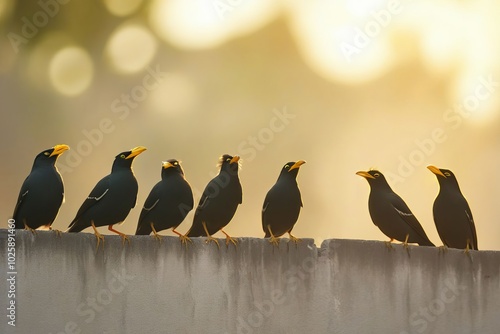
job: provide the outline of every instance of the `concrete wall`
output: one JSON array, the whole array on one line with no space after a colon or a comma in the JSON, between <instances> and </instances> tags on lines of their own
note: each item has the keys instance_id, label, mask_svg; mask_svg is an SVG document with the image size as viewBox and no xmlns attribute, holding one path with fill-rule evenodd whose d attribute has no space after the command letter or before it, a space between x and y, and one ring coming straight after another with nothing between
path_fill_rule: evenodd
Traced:
<instances>
[{"instance_id":1,"label":"concrete wall","mask_svg":"<svg viewBox=\"0 0 500 334\"><path fill-rule=\"evenodd\" d=\"M5 278L0 281L0 294L2 310L0 333L294 333L500 333L500 252L485 251L473 252L468 256L461 251L451 249L444 253L435 248L412 246L407 253L399 244L391 251L381 242L352 240L326 240L318 249L311 239L304 240L298 247L283 242L276 250L266 240L249 238L241 239L238 248L222 246L220 250L213 244L206 245L201 238L184 250L176 237L165 237L161 245L149 236L132 237L130 245L123 246L117 236L106 236L105 248L95 252L95 237L91 234L65 234L58 239L53 232L40 232L34 236L30 232L19 231L16 236L15 328L8 324L9 283ZM7 230L0 230L1 269L5 274L7 266Z\"/></svg>"}]
</instances>

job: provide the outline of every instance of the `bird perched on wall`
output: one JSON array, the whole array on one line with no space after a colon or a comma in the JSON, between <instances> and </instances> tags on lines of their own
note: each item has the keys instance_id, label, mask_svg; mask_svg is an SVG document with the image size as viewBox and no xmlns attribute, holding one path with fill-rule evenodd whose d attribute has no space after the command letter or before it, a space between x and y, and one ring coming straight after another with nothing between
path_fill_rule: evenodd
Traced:
<instances>
[{"instance_id":1,"label":"bird perched on wall","mask_svg":"<svg viewBox=\"0 0 500 334\"><path fill-rule=\"evenodd\" d=\"M174 159L162 162L161 180L152 189L145 202L139 218L136 235L148 235L152 233L154 237L161 241L161 236L156 232L171 228L173 232L177 234L183 241L184 236L174 229L179 226L186 216L193 208L193 194L189 183L186 181L183 169L179 161Z\"/></svg>"},{"instance_id":2,"label":"bird perched on wall","mask_svg":"<svg viewBox=\"0 0 500 334\"><path fill-rule=\"evenodd\" d=\"M438 168L434 166L428 166L427 168L436 175L440 188L439 192L434 202L433 209L433 214L436 227L441 240L446 247L464 249L467 253L470 249L478 251L478 245L475 225L471 210L465 198L461 193L458 182L454 174L450 170Z\"/></svg>"},{"instance_id":3,"label":"bird perched on wall","mask_svg":"<svg viewBox=\"0 0 500 334\"><path fill-rule=\"evenodd\" d=\"M195 212L192 226L186 234L187 237L198 237L207 236L207 243L213 241L219 246L218 240L211 236L220 230L226 237L226 246L230 242L236 245L238 241L230 236L222 229L229 223L233 217L239 204L242 204L242 189L238 174L240 157L224 154L219 161L220 173L209 182L204 191Z\"/></svg>"},{"instance_id":4,"label":"bird perched on wall","mask_svg":"<svg viewBox=\"0 0 500 334\"><path fill-rule=\"evenodd\" d=\"M101 239L104 243L104 237L97 231L96 227L108 225L108 230L118 234L124 243L128 238L125 234L113 229L113 225L123 222L136 203L138 188L138 184L132 169L132 163L135 157L147 149L144 147L140 146L118 154L114 160L111 173L100 180L93 189L81 206L66 232L79 232L88 227L92 226L97 240L97 249Z\"/></svg>"},{"instance_id":5,"label":"bird perched on wall","mask_svg":"<svg viewBox=\"0 0 500 334\"><path fill-rule=\"evenodd\" d=\"M368 182L371 188L368 202L370 216L373 222L391 240L385 243L391 248L391 242L395 239L402 242L406 248L408 243L417 243L422 246L434 246L434 244L430 241L422 227L416 218L401 197L394 192L389 185L381 172L377 170L371 170L369 171L359 171L356 174L365 178Z\"/></svg>"},{"instance_id":6,"label":"bird perched on wall","mask_svg":"<svg viewBox=\"0 0 500 334\"><path fill-rule=\"evenodd\" d=\"M22 228L32 231L43 226L52 229L51 225L54 221L64 200L64 187L62 178L55 164L59 156L65 151L69 149L69 146L62 144L43 151L36 156L30 173L25 180L22 185L14 211L13 217L17 229Z\"/></svg>"},{"instance_id":7,"label":"bird perched on wall","mask_svg":"<svg viewBox=\"0 0 500 334\"><path fill-rule=\"evenodd\" d=\"M299 161L286 163L281 170L277 181L274 185L268 192L265 198L262 211L262 225L265 236L274 245L279 246L279 237L288 232L291 241L296 243L301 240L290 234L298 218L302 205L301 194L296 179L300 167L306 162L300 159Z\"/></svg>"}]
</instances>

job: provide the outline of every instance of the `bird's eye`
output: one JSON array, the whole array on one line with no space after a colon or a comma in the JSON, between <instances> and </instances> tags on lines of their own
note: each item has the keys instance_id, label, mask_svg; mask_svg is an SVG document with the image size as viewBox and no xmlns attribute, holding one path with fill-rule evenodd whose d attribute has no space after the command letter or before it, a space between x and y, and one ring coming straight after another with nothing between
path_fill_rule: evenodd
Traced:
<instances>
[{"instance_id":1,"label":"bird's eye","mask_svg":"<svg viewBox=\"0 0 500 334\"><path fill-rule=\"evenodd\" d=\"M226 159L227 163L228 162L232 160L229 158Z\"/></svg>"},{"instance_id":2,"label":"bird's eye","mask_svg":"<svg viewBox=\"0 0 500 334\"><path fill-rule=\"evenodd\" d=\"M120 157L121 158L123 159L127 157L123 154L121 154Z\"/></svg>"},{"instance_id":3,"label":"bird's eye","mask_svg":"<svg viewBox=\"0 0 500 334\"><path fill-rule=\"evenodd\" d=\"M283 167L286 169L288 169L290 166L288 164Z\"/></svg>"},{"instance_id":4,"label":"bird's eye","mask_svg":"<svg viewBox=\"0 0 500 334\"><path fill-rule=\"evenodd\" d=\"M448 172L444 172L445 176L450 176L452 175Z\"/></svg>"},{"instance_id":5,"label":"bird's eye","mask_svg":"<svg viewBox=\"0 0 500 334\"><path fill-rule=\"evenodd\" d=\"M379 177L381 175L379 173L375 173L374 175L375 177Z\"/></svg>"},{"instance_id":6,"label":"bird's eye","mask_svg":"<svg viewBox=\"0 0 500 334\"><path fill-rule=\"evenodd\" d=\"M178 164L178 162L174 162L174 165L177 166Z\"/></svg>"},{"instance_id":7,"label":"bird's eye","mask_svg":"<svg viewBox=\"0 0 500 334\"><path fill-rule=\"evenodd\" d=\"M47 156L49 155L49 152L44 152L44 155Z\"/></svg>"}]
</instances>

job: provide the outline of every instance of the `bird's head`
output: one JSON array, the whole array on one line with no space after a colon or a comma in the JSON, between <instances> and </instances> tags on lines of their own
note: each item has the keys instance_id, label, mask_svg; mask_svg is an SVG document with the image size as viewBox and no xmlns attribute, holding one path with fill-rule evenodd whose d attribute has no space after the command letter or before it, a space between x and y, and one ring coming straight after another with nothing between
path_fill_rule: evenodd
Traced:
<instances>
[{"instance_id":1,"label":"bird's head","mask_svg":"<svg viewBox=\"0 0 500 334\"><path fill-rule=\"evenodd\" d=\"M437 167L431 165L427 167L431 172L435 174L437 178L440 185L441 186L446 186L459 187L458 182L455 176L451 170L445 169L441 169Z\"/></svg>"},{"instance_id":2,"label":"bird's head","mask_svg":"<svg viewBox=\"0 0 500 334\"><path fill-rule=\"evenodd\" d=\"M283 178L290 178L294 179L297 177L299 170L302 165L306 163L306 161L302 160L295 161L297 162L292 161L287 163L283 166L278 179Z\"/></svg>"},{"instance_id":3,"label":"bird's head","mask_svg":"<svg viewBox=\"0 0 500 334\"><path fill-rule=\"evenodd\" d=\"M70 148L69 146L64 144L59 144L61 145L56 145L52 148L43 151L36 156L35 160L34 165L47 164L49 164L54 165L57 159L61 154L67 150L71 149Z\"/></svg>"},{"instance_id":4,"label":"bird's head","mask_svg":"<svg viewBox=\"0 0 500 334\"><path fill-rule=\"evenodd\" d=\"M224 171L233 175L238 173L239 166L240 162L240 157L238 156L232 156L228 154L225 154L219 158L218 168L219 166L222 172L223 171Z\"/></svg>"},{"instance_id":5,"label":"bird's head","mask_svg":"<svg viewBox=\"0 0 500 334\"><path fill-rule=\"evenodd\" d=\"M115 168L131 168L134 158L146 150L146 148L142 146L138 146L128 151L122 152L120 153L116 156L114 161L112 170L115 170Z\"/></svg>"},{"instance_id":6,"label":"bird's head","mask_svg":"<svg viewBox=\"0 0 500 334\"><path fill-rule=\"evenodd\" d=\"M184 177L184 172L181 166L181 162L175 159L170 159L162 162L162 178L166 177L168 175L176 174L180 174Z\"/></svg>"},{"instance_id":7,"label":"bird's head","mask_svg":"<svg viewBox=\"0 0 500 334\"><path fill-rule=\"evenodd\" d=\"M366 171L359 171L355 174L363 177L367 180L369 184L372 189L381 188L390 188L387 181L382 173L378 170L370 170Z\"/></svg>"}]
</instances>

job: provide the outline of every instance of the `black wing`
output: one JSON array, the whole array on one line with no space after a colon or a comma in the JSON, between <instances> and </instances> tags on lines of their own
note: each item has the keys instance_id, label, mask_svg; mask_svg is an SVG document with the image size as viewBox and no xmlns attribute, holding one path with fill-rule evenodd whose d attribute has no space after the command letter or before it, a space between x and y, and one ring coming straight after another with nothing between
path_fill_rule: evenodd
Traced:
<instances>
[{"instance_id":1,"label":"black wing","mask_svg":"<svg viewBox=\"0 0 500 334\"><path fill-rule=\"evenodd\" d=\"M86 211L102 199L106 195L109 190L109 184L110 176L108 175L99 181L86 199L81 206L72 222L70 223L69 228L71 228L79 219Z\"/></svg>"}]
</instances>

